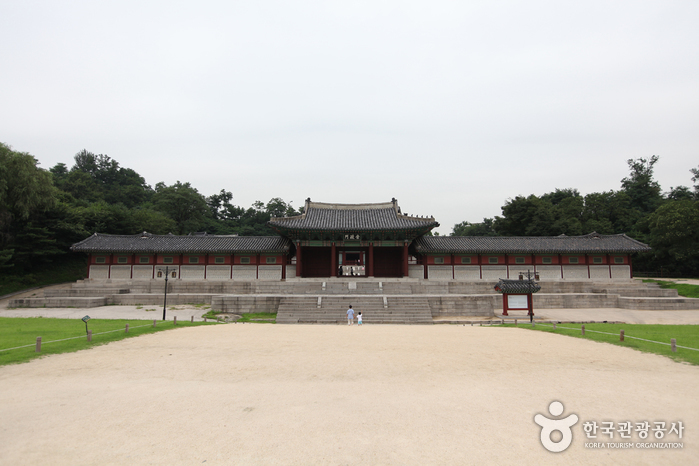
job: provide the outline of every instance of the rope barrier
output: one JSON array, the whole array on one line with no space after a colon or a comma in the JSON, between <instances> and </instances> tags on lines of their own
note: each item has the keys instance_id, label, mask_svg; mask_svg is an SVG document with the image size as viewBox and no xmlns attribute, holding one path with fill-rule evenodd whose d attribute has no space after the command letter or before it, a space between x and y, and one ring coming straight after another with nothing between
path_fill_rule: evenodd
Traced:
<instances>
[{"instance_id":1,"label":"rope barrier","mask_svg":"<svg viewBox=\"0 0 699 466\"><path fill-rule=\"evenodd\" d=\"M66 341L74 339L85 338L85 336L81 336L73 337L62 339L50 341L42 342L42 345L45 344L56 342ZM10 348L0 349L0 351L7 351L17 349L36 346L33 342L32 344L26 345ZM125 329L117 329L115 330L107 331L93 334L93 336L121 331L122 333ZM129 327L129 329L133 329L152 326L150 324L134 327Z\"/></svg>"},{"instance_id":2,"label":"rope barrier","mask_svg":"<svg viewBox=\"0 0 699 466\"><path fill-rule=\"evenodd\" d=\"M649 342L670 346L671 346L671 343L667 343L650 340L632 336L625 334L624 337ZM619 334L592 330L586 328L585 331L590 332L604 334L613 336L617 336ZM699 349L695 348L676 345L677 348L689 349L690 350L699 351ZM577 331L581 329L575 328L557 326L556 329L562 329L575 330ZM538 325L553 327L552 325L545 324L539 323Z\"/></svg>"}]
</instances>

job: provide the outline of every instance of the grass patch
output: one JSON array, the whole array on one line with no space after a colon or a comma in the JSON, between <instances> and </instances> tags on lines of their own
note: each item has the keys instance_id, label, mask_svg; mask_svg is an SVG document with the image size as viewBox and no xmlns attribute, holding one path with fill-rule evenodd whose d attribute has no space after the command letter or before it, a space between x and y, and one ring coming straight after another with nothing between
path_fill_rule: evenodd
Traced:
<instances>
[{"instance_id":1,"label":"grass patch","mask_svg":"<svg viewBox=\"0 0 699 466\"><path fill-rule=\"evenodd\" d=\"M676 345L699 349L699 325L655 325L633 324L607 324L601 323L585 324L586 334L582 336L581 328L582 324L557 324L557 329L553 331L552 324L537 324L534 328L529 324L519 325L520 328L558 334L613 344L619 346L632 348L640 351L662 355L679 362L687 362L699 366L699 351L677 348L677 353L672 353L670 345L671 338L676 338ZM622 328L625 332L625 341L620 341L619 334ZM645 340L651 340L655 342L639 340L630 337L641 338ZM506 324L505 327L516 327L512 324ZM664 344L654 343L659 342Z\"/></svg>"},{"instance_id":2,"label":"grass patch","mask_svg":"<svg viewBox=\"0 0 699 466\"><path fill-rule=\"evenodd\" d=\"M238 322L266 323L275 323L277 314L275 313L246 313L241 316Z\"/></svg>"},{"instance_id":3,"label":"grass patch","mask_svg":"<svg viewBox=\"0 0 699 466\"><path fill-rule=\"evenodd\" d=\"M658 283L661 288L672 289L676 289L679 295L684 297L695 298L699 298L699 285L685 284L681 284L670 281L654 280L647 279L642 281L645 282Z\"/></svg>"},{"instance_id":4,"label":"grass patch","mask_svg":"<svg viewBox=\"0 0 699 466\"><path fill-rule=\"evenodd\" d=\"M73 282L85 278L87 269L87 259L82 257L67 257L58 262L37 270L32 273L27 273L19 275L13 273L11 268L4 271L0 276L0 296L35 287L62 283Z\"/></svg>"},{"instance_id":5,"label":"grass patch","mask_svg":"<svg viewBox=\"0 0 699 466\"><path fill-rule=\"evenodd\" d=\"M0 365L26 362L47 355L78 351L114 341L176 328L189 327L209 324L201 322L178 321L176 327L172 321L158 321L154 329L151 321L141 320L93 319L88 322L88 328L93 332L92 341L88 342L86 336L85 325L81 320L75 319L33 318L14 318L0 317ZM35 353L36 337L42 336L41 353ZM130 331L125 334L125 326L128 322ZM26 345L31 345L27 347L17 348Z\"/></svg>"},{"instance_id":6,"label":"grass patch","mask_svg":"<svg viewBox=\"0 0 699 466\"><path fill-rule=\"evenodd\" d=\"M276 313L245 313L240 316L242 317L236 321L238 322L259 323L276 323ZM224 314L213 310L209 310L209 311L201 316L208 319L217 319L217 315Z\"/></svg>"}]
</instances>

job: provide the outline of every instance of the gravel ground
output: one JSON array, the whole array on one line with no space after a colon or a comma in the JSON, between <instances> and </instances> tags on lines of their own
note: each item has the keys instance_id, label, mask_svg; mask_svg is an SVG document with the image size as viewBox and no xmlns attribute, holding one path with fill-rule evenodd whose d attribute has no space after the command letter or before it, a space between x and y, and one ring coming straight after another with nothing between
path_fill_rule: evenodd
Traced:
<instances>
[{"instance_id":1,"label":"gravel ground","mask_svg":"<svg viewBox=\"0 0 699 466\"><path fill-rule=\"evenodd\" d=\"M151 464L555 464L699 464L699 367L676 363L664 357L595 342L524 330L450 325L422 326L342 326L225 324L216 326L185 328L138 337L76 353L49 356L26 364L0 367L0 463L18 465ZM641 442L635 432L629 440L620 439L617 431L612 439L598 431L596 440L586 440L581 424L588 421L684 422L683 438L668 433L662 442L682 442L683 449L632 449L586 448L586 443ZM564 403L563 418L574 412L578 417L571 446L561 453L549 453L539 441L540 427L533 420L536 414L552 417L546 409L554 399Z\"/></svg>"}]
</instances>

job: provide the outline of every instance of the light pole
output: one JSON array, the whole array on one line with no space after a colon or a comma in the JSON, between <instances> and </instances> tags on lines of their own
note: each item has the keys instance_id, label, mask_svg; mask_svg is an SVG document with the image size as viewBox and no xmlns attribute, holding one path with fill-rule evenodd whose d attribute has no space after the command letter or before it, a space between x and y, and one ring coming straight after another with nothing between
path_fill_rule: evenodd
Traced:
<instances>
[{"instance_id":1,"label":"light pole","mask_svg":"<svg viewBox=\"0 0 699 466\"><path fill-rule=\"evenodd\" d=\"M164 300L163 311L163 319L161 320L165 321L166 319L166 312L167 294L168 286L169 270L169 266L166 266L165 271L165 278L164 276L165 282ZM159 270L162 272L162 269Z\"/></svg>"}]
</instances>

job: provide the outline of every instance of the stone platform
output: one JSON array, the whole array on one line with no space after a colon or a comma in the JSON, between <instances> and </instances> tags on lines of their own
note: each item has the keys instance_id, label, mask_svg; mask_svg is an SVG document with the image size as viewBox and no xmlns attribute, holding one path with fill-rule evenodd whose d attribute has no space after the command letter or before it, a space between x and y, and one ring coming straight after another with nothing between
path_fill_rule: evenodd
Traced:
<instances>
[{"instance_id":1,"label":"stone platform","mask_svg":"<svg viewBox=\"0 0 699 466\"><path fill-rule=\"evenodd\" d=\"M492 318L502 310L502 296L494 291L495 282L440 281L413 279L334 278L330 279L298 279L267 281L199 281L169 280L167 305L204 304L221 313L240 314L254 312L277 312L277 323L346 323L346 310L350 304L358 311L363 311L366 323L430 324L437 320L450 317ZM699 310L699 299L678 297L676 290L662 289L656 284L631 280L594 282L554 281L540 282L542 290L534 296L534 310L551 309L606 309L611 308L637 310ZM32 297L11 299L7 307L28 308L44 307L57 308L66 307L86 308L110 305L136 305L151 306L162 305L165 283L161 280L82 280L62 289L49 289Z\"/></svg>"}]
</instances>

